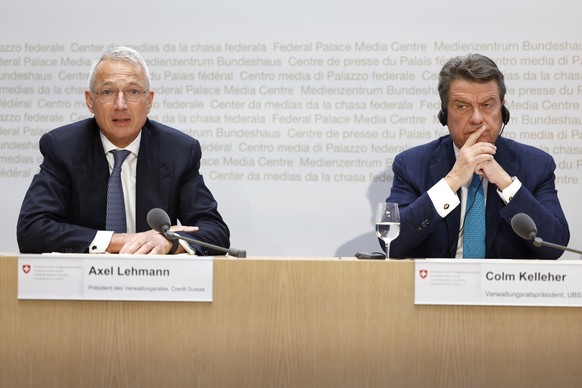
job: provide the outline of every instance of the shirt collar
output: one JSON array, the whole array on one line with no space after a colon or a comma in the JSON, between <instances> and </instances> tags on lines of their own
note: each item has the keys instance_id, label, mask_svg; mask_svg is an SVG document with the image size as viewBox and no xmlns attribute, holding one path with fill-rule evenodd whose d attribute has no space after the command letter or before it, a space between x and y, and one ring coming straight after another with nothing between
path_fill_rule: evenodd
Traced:
<instances>
[{"instance_id":1,"label":"shirt collar","mask_svg":"<svg viewBox=\"0 0 582 388\"><path fill-rule=\"evenodd\" d=\"M140 132L134 141L124 148L137 156L138 154L139 149L141 140L141 130ZM100 136L105 153L107 155L110 151L115 150L120 148L116 146L107 139L103 134L104 133L100 133Z\"/></svg>"}]
</instances>

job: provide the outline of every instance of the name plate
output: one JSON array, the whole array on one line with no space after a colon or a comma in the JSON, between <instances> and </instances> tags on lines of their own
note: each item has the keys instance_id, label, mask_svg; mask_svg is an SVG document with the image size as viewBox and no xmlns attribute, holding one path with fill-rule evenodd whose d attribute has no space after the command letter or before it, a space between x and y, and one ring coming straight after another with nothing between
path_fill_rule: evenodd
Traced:
<instances>
[{"instance_id":1,"label":"name plate","mask_svg":"<svg viewBox=\"0 0 582 388\"><path fill-rule=\"evenodd\" d=\"M69 300L105 300L211 302L213 297L213 258L184 255L101 255L79 254L53 254L33 255L23 254L18 257L18 299Z\"/></svg>"},{"instance_id":2,"label":"name plate","mask_svg":"<svg viewBox=\"0 0 582 388\"><path fill-rule=\"evenodd\" d=\"M582 306L582 263L578 261L493 260L489 259L428 259L415 261L415 304L454 305L489 305L512 306L562 306L578 307Z\"/></svg>"}]
</instances>

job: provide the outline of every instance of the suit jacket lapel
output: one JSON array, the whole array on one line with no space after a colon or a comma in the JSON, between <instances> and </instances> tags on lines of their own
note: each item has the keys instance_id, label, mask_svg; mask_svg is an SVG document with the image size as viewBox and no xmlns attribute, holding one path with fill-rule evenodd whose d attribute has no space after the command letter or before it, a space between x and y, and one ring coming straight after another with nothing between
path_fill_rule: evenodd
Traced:
<instances>
[{"instance_id":1,"label":"suit jacket lapel","mask_svg":"<svg viewBox=\"0 0 582 388\"><path fill-rule=\"evenodd\" d=\"M78 194L79 212L82 218L99 220L98 227L105 229L106 198L109 175L109 170L103 147L99 135L99 129L95 121L88 121L90 128L78 128L79 131L87 130L88 136L86 143L88 147L78 150L73 158L73 167L79 187L75 188ZM71 147L79 147L78 144Z\"/></svg>"},{"instance_id":2,"label":"suit jacket lapel","mask_svg":"<svg viewBox=\"0 0 582 388\"><path fill-rule=\"evenodd\" d=\"M169 211L170 200L171 196L177 194L172 192L172 183L174 171L171 164L166 161L167 156L160 150L158 138L159 134L154 128L152 123L148 120L142 129L140 147L138 157L136 183L136 227L137 231L143 231L151 229L147 223L147 213L153 208L158 207Z\"/></svg>"},{"instance_id":3,"label":"suit jacket lapel","mask_svg":"<svg viewBox=\"0 0 582 388\"><path fill-rule=\"evenodd\" d=\"M505 205L503 201L496 192L497 188L495 185L489 183L487 193L486 220L486 251L489 252L495 240L497 232L504 221L503 218L498 216L499 213ZM494 156L497 163L511 176L517 176L519 169L519 165L515 160L515 152L507 147L507 140L499 136L496 143L497 151Z\"/></svg>"}]
</instances>

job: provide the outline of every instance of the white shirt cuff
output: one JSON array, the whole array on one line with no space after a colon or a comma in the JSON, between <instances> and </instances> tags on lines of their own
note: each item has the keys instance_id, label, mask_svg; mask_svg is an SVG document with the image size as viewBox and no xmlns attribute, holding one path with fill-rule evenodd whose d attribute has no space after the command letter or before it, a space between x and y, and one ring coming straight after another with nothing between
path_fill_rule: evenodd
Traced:
<instances>
[{"instance_id":1,"label":"white shirt cuff","mask_svg":"<svg viewBox=\"0 0 582 388\"><path fill-rule=\"evenodd\" d=\"M497 192L500 197L504 202L506 204L510 202L522 186L521 182L519 181L517 177L512 177L512 183L502 191L498 190L497 188Z\"/></svg>"},{"instance_id":2,"label":"white shirt cuff","mask_svg":"<svg viewBox=\"0 0 582 388\"><path fill-rule=\"evenodd\" d=\"M114 232L112 231L97 231L95 237L89 246L89 253L106 253L106 250L110 243Z\"/></svg>"},{"instance_id":3,"label":"white shirt cuff","mask_svg":"<svg viewBox=\"0 0 582 388\"><path fill-rule=\"evenodd\" d=\"M186 241L182 239L179 239L179 243L187 253L191 255L195 255L196 253L192 247ZM174 233L175 235L180 236L178 233Z\"/></svg>"},{"instance_id":4,"label":"white shirt cuff","mask_svg":"<svg viewBox=\"0 0 582 388\"><path fill-rule=\"evenodd\" d=\"M456 193L452 190L447 183L444 178L443 178L432 187L427 192L435 208L439 215L443 218L449 214L452 211L460 204L460 200Z\"/></svg>"}]
</instances>

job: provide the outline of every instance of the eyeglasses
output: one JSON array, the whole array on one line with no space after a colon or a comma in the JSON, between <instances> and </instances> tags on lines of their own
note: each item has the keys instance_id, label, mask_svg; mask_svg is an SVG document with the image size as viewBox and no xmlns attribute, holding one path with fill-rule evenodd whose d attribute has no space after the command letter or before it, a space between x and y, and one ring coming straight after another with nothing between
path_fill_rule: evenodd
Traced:
<instances>
[{"instance_id":1,"label":"eyeglasses","mask_svg":"<svg viewBox=\"0 0 582 388\"><path fill-rule=\"evenodd\" d=\"M137 88L130 88L121 91L117 89L105 89L98 91L92 90L98 100L103 103L110 103L115 101L120 92L122 92L126 100L132 102L138 102L142 101L144 96L148 91L148 90L143 91Z\"/></svg>"}]
</instances>

